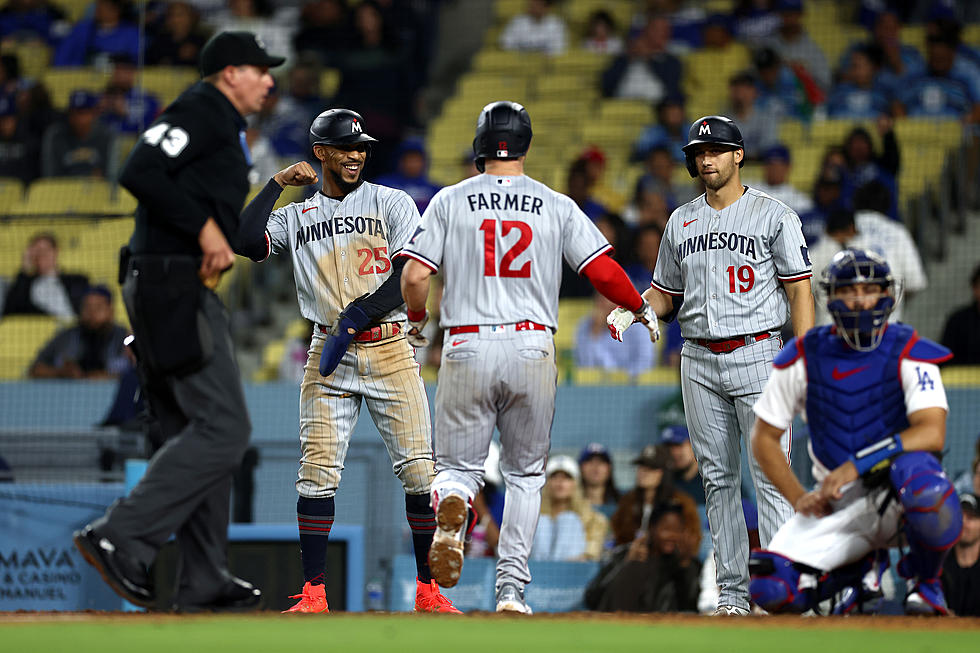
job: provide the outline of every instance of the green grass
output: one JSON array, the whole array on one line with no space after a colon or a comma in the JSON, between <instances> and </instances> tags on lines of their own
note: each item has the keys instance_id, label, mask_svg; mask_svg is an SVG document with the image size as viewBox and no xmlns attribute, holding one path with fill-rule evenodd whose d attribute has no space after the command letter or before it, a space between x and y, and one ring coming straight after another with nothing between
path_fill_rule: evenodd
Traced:
<instances>
[{"instance_id":1,"label":"green grass","mask_svg":"<svg viewBox=\"0 0 980 653\"><path fill-rule=\"evenodd\" d=\"M105 617L78 615L71 617L9 615L0 617L0 647L5 653L44 652L153 653L188 653L199 651L322 653L349 653L368 651L482 653L537 653L541 651L683 653L699 651L722 653L777 651L781 653L831 653L887 651L891 653L947 653L977 650L977 623L973 620L826 620L804 619L797 621L754 619L739 624L702 619L684 619L679 621L593 616L578 619L547 616L529 619L513 618L392 615L283 617L266 615L248 617L160 618L124 615ZM953 630L960 625L974 630Z\"/></svg>"}]
</instances>

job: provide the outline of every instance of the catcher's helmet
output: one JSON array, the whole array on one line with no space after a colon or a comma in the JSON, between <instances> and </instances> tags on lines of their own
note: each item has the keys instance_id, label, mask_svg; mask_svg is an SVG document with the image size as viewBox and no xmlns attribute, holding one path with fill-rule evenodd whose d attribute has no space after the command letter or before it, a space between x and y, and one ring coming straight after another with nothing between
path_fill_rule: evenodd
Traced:
<instances>
[{"instance_id":1,"label":"catcher's helmet","mask_svg":"<svg viewBox=\"0 0 980 653\"><path fill-rule=\"evenodd\" d=\"M682 148L686 156L686 165L691 177L698 177L693 152L693 145L706 143L730 146L733 149L744 149L743 139L739 129L732 119L723 116L714 115L703 117L695 121L689 128L688 143ZM739 163L739 168L744 164L744 158Z\"/></svg>"},{"instance_id":2,"label":"catcher's helmet","mask_svg":"<svg viewBox=\"0 0 980 653\"><path fill-rule=\"evenodd\" d=\"M311 147L316 144L329 145L349 145L359 143L373 143L378 141L364 132L364 122L362 116L357 112L347 109L338 108L324 111L315 118L310 128L310 141Z\"/></svg>"},{"instance_id":3,"label":"catcher's helmet","mask_svg":"<svg viewBox=\"0 0 980 653\"><path fill-rule=\"evenodd\" d=\"M478 118L473 146L476 168L483 173L485 159L513 159L526 154L532 137L531 121L525 108L516 102L498 101L485 105Z\"/></svg>"},{"instance_id":4,"label":"catcher's helmet","mask_svg":"<svg viewBox=\"0 0 980 653\"><path fill-rule=\"evenodd\" d=\"M862 249L846 249L836 254L822 274L820 285L822 292L826 294L827 308L837 328L838 332L848 345L859 351L871 351L880 344L886 323L897 302L900 289L885 259L874 251ZM836 296L840 288L858 284L875 284L881 287L881 294L873 307L866 309L852 309L847 306L844 299Z\"/></svg>"}]
</instances>

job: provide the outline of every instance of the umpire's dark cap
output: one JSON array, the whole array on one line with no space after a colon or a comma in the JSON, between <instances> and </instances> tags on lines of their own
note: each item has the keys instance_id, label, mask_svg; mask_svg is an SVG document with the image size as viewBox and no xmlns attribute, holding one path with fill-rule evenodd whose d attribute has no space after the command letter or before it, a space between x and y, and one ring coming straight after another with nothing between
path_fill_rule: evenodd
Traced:
<instances>
[{"instance_id":1,"label":"umpire's dark cap","mask_svg":"<svg viewBox=\"0 0 980 653\"><path fill-rule=\"evenodd\" d=\"M666 448L651 444L644 447L639 455L631 463L654 469L668 469L670 458Z\"/></svg>"},{"instance_id":2,"label":"umpire's dark cap","mask_svg":"<svg viewBox=\"0 0 980 653\"><path fill-rule=\"evenodd\" d=\"M586 445L581 451L578 460L580 464L594 457L598 457L603 459L607 462L611 462L610 454L606 446L597 442L593 442Z\"/></svg>"},{"instance_id":3,"label":"umpire's dark cap","mask_svg":"<svg viewBox=\"0 0 980 653\"><path fill-rule=\"evenodd\" d=\"M220 71L227 66L251 65L261 67L275 67L284 63L286 58L272 55L267 52L261 39L252 32L244 31L227 31L216 34L203 47L200 56L200 71L203 78Z\"/></svg>"},{"instance_id":4,"label":"umpire's dark cap","mask_svg":"<svg viewBox=\"0 0 980 653\"><path fill-rule=\"evenodd\" d=\"M968 493L964 493L960 495L960 500L961 508L964 512L972 514L972 516L976 517L980 516L980 502L976 494Z\"/></svg>"}]
</instances>

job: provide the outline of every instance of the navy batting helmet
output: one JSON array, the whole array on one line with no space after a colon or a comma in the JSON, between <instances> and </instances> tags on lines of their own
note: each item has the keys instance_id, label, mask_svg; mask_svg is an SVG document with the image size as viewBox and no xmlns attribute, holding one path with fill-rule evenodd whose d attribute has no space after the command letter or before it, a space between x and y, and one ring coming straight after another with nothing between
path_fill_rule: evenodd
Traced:
<instances>
[{"instance_id":1,"label":"navy batting helmet","mask_svg":"<svg viewBox=\"0 0 980 653\"><path fill-rule=\"evenodd\" d=\"M362 116L357 112L347 109L338 108L324 111L315 118L310 128L310 141L311 147L315 144L345 146L360 143L373 143L378 141L364 132L364 122Z\"/></svg>"},{"instance_id":2,"label":"navy batting helmet","mask_svg":"<svg viewBox=\"0 0 980 653\"><path fill-rule=\"evenodd\" d=\"M842 338L853 348L860 351L871 351L880 344L887 320L895 306L899 288L885 259L873 251L862 249L846 249L836 254L822 274L820 286L826 296L827 308ZM840 289L859 284L874 284L880 286L881 293L871 308L850 308L838 293Z\"/></svg>"},{"instance_id":3,"label":"navy batting helmet","mask_svg":"<svg viewBox=\"0 0 980 653\"><path fill-rule=\"evenodd\" d=\"M743 139L739 129L732 119L723 116L714 115L703 117L695 121L689 128L688 143L682 148L686 156L686 165L691 177L697 177L697 171L693 151L693 145L708 143L729 146L733 149L744 149ZM744 158L739 163L739 168L744 164Z\"/></svg>"},{"instance_id":4,"label":"navy batting helmet","mask_svg":"<svg viewBox=\"0 0 980 653\"><path fill-rule=\"evenodd\" d=\"M516 102L498 101L485 105L478 118L473 146L476 168L483 173L485 159L514 159L527 153L532 136L531 121L525 108Z\"/></svg>"}]
</instances>

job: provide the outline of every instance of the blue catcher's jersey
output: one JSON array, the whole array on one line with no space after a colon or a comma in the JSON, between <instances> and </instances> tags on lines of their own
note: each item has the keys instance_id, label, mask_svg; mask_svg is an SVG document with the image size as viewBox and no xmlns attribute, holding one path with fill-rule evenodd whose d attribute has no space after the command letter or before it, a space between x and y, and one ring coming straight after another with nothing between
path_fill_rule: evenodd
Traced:
<instances>
[{"instance_id":1,"label":"blue catcher's jersey","mask_svg":"<svg viewBox=\"0 0 980 653\"><path fill-rule=\"evenodd\" d=\"M871 444L906 429L909 425L899 368L902 358L933 360L943 357L942 348L928 341L919 339L913 328L900 324L890 324L886 330L880 345L872 351L862 352L849 348L829 325L813 329L803 337L800 348L805 360L807 376L806 411L810 430L811 448L816 459L828 469L834 469L848 460L851 455Z\"/></svg>"}]
</instances>

